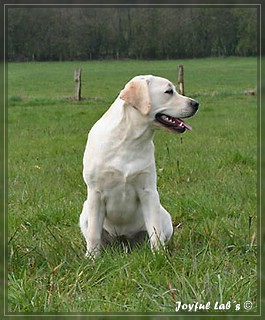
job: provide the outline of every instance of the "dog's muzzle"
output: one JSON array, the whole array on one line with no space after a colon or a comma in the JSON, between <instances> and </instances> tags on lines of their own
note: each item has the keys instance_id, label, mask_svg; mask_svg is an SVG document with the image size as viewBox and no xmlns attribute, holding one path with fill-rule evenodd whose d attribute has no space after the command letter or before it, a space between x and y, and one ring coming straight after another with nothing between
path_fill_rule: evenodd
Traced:
<instances>
[{"instance_id":1,"label":"dog's muzzle","mask_svg":"<svg viewBox=\"0 0 265 320\"><path fill-rule=\"evenodd\" d=\"M191 131L192 127L186 123L181 119L176 117L173 117L163 113L157 113L155 116L156 121L165 128L175 132L182 133L186 131L187 130ZM187 115L182 116L185 118L191 117L192 116L197 112L199 104L196 100L190 99L189 106L189 112L187 112Z\"/></svg>"}]
</instances>

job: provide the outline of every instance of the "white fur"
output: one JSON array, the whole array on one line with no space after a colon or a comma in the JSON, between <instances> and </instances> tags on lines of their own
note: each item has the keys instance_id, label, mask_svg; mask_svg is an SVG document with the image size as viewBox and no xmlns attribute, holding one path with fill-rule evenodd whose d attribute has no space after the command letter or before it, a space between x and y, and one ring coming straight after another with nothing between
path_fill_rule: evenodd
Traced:
<instances>
[{"instance_id":1,"label":"white fur","mask_svg":"<svg viewBox=\"0 0 265 320\"><path fill-rule=\"evenodd\" d=\"M101 245L101 235L103 227L111 235L124 235L131 238L136 232L147 230L152 249L157 249L172 237L173 230L171 216L161 205L157 188L157 181L155 165L153 137L156 129L155 114L159 112L164 112L173 117L186 117L195 113L190 106L191 99L178 94L172 83L167 79L151 76L139 76L132 79L121 92L107 112L98 120L89 133L83 160L83 174L84 180L87 185L87 199L84 203L82 212L80 216L80 226L87 243L87 255L93 258L99 253ZM165 93L169 88L173 89L173 95Z\"/></svg>"}]
</instances>

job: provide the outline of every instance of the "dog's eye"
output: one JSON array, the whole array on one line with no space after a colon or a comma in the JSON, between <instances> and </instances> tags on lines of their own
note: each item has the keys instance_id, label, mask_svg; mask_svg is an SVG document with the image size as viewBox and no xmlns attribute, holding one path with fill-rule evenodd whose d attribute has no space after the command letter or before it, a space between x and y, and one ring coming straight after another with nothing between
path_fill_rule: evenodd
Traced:
<instances>
[{"instance_id":1,"label":"dog's eye","mask_svg":"<svg viewBox=\"0 0 265 320\"><path fill-rule=\"evenodd\" d=\"M169 89L166 91L164 92L171 95L173 95L173 89L171 89L173 88Z\"/></svg>"}]
</instances>

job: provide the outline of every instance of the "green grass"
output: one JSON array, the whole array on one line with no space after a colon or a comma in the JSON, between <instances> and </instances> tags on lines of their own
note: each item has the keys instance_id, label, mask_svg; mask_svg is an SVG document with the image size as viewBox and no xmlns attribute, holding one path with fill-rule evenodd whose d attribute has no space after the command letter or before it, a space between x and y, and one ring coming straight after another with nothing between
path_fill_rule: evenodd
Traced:
<instances>
[{"instance_id":1,"label":"green grass","mask_svg":"<svg viewBox=\"0 0 265 320\"><path fill-rule=\"evenodd\" d=\"M244 313L243 303L250 300L253 304L252 312L257 311L257 248L255 238L257 219L256 205L257 157L257 97L243 95L244 90L256 87L256 60L252 58L229 58L174 61L120 61L44 63L15 63L8 66L8 234L8 312L20 313L117 312L167 312L175 314L174 300L186 303L210 301L212 308L207 312L214 313L213 306L215 302L232 303L230 313L234 313L235 302L242 304L239 313ZM183 62L186 94L200 101L200 112L187 122L193 126L193 131L178 136L160 130L155 138L158 187L162 203L171 214L175 224L182 227L175 229L174 242L170 251L153 255L146 244L128 254L116 248L108 248L94 263L84 258L85 243L78 226L78 219L87 193L82 178L82 159L88 131L96 120L103 114L129 79L138 74L152 74L166 77L177 83L177 66ZM70 99L74 94L73 72L76 67L81 67L83 80L82 94L84 98L80 103Z\"/></svg>"}]
</instances>

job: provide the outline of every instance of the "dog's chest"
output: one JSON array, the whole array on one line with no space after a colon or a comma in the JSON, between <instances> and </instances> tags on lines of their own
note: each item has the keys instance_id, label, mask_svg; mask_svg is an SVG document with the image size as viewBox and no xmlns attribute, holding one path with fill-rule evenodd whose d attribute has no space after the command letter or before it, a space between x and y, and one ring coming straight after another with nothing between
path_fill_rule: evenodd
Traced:
<instances>
[{"instance_id":1,"label":"dog's chest","mask_svg":"<svg viewBox=\"0 0 265 320\"><path fill-rule=\"evenodd\" d=\"M130 171L120 171L113 168L109 168L108 170L100 170L100 172L94 172L95 175L91 174L94 176L91 180L93 180L98 190L100 190L102 194L107 195L113 196L117 194L120 198L124 198L128 194L132 193L132 192L138 184L139 176L142 173L136 172L130 175Z\"/></svg>"},{"instance_id":2,"label":"dog's chest","mask_svg":"<svg viewBox=\"0 0 265 320\"><path fill-rule=\"evenodd\" d=\"M127 177L122 174L118 172L112 172L105 175L104 181L102 181L101 192L102 197L105 204L106 216L108 218L115 224L122 224L126 223L133 218L137 209L139 205L139 199L136 184L137 186L137 176L129 176Z\"/></svg>"}]
</instances>

